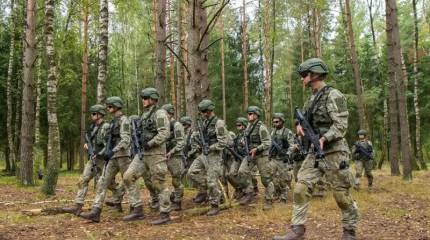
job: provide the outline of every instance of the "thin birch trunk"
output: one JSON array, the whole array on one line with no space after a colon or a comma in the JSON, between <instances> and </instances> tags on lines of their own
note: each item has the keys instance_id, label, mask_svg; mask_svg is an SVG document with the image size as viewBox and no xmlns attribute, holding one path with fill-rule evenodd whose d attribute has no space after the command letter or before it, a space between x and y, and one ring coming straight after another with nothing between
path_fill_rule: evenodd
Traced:
<instances>
[{"instance_id":1,"label":"thin birch trunk","mask_svg":"<svg viewBox=\"0 0 430 240\"><path fill-rule=\"evenodd\" d=\"M266 124L270 123L272 110L271 97L272 91L271 93L272 86L270 58L271 57L270 52L271 48L270 47L271 38L270 40L270 0L264 0L263 11L263 23L264 21L263 28L264 34L263 49L263 53L264 83L264 98L265 120Z\"/></svg>"},{"instance_id":2,"label":"thin birch trunk","mask_svg":"<svg viewBox=\"0 0 430 240\"><path fill-rule=\"evenodd\" d=\"M88 60L88 56L89 52L88 48L89 34L89 9L88 2L85 0L82 13L83 31L84 29L83 36L83 43L82 66L82 77L81 100L81 105L80 128L80 146L83 146L85 142L84 140L86 116L87 104L87 84L89 71ZM80 147L79 158L79 169L82 171L84 167L84 152L83 147Z\"/></svg>"},{"instance_id":3,"label":"thin birch trunk","mask_svg":"<svg viewBox=\"0 0 430 240\"><path fill-rule=\"evenodd\" d=\"M223 118L226 122L226 99L225 80L225 64L224 45L224 25L223 16L221 16L220 19L220 24L221 40L220 44L221 60L221 75L222 95L222 104L223 114Z\"/></svg>"},{"instance_id":4,"label":"thin birch trunk","mask_svg":"<svg viewBox=\"0 0 430 240\"><path fill-rule=\"evenodd\" d=\"M243 76L244 74L243 83L243 110L247 109L249 102L248 97L249 99L249 89L248 68L248 36L247 27L246 6L246 2L247 1L243 0L242 9L242 47L243 69Z\"/></svg>"},{"instance_id":5,"label":"thin birch trunk","mask_svg":"<svg viewBox=\"0 0 430 240\"><path fill-rule=\"evenodd\" d=\"M107 70L108 46L108 33L109 17L108 4L108 0L100 0L100 25L99 32L100 30L99 40L98 65L97 88L97 103L103 104L106 98L106 92Z\"/></svg>"}]
</instances>

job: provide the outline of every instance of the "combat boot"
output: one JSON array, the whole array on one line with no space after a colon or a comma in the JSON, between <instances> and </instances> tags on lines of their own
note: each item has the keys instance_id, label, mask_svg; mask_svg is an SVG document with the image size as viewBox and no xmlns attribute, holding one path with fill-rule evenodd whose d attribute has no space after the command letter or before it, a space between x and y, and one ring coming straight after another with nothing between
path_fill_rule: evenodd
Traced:
<instances>
[{"instance_id":1,"label":"combat boot","mask_svg":"<svg viewBox=\"0 0 430 240\"><path fill-rule=\"evenodd\" d=\"M157 201L154 201L150 202L150 209L154 211L158 211L160 206L159 202Z\"/></svg>"},{"instance_id":2,"label":"combat boot","mask_svg":"<svg viewBox=\"0 0 430 240\"><path fill-rule=\"evenodd\" d=\"M197 196L193 198L193 202L197 204L199 204L205 202L207 199L207 194L205 193L199 193L196 195Z\"/></svg>"},{"instance_id":3,"label":"combat boot","mask_svg":"<svg viewBox=\"0 0 430 240\"><path fill-rule=\"evenodd\" d=\"M349 229L343 228L343 234L341 239L344 240L355 240L356 238L355 230L353 229Z\"/></svg>"},{"instance_id":4,"label":"combat boot","mask_svg":"<svg viewBox=\"0 0 430 240\"><path fill-rule=\"evenodd\" d=\"M219 206L217 205L211 205L211 209L208 211L206 215L209 216L214 216L218 214L219 214L220 210Z\"/></svg>"},{"instance_id":5,"label":"combat boot","mask_svg":"<svg viewBox=\"0 0 430 240\"><path fill-rule=\"evenodd\" d=\"M276 240L303 240L304 238L305 229L304 225L293 225L289 228L292 229L286 233L288 234L281 236L276 236L271 239Z\"/></svg>"},{"instance_id":6,"label":"combat boot","mask_svg":"<svg viewBox=\"0 0 430 240\"><path fill-rule=\"evenodd\" d=\"M82 213L80 213L80 217L85 219L90 220L94 222L100 222L101 208L93 207L90 212Z\"/></svg>"},{"instance_id":7,"label":"combat boot","mask_svg":"<svg viewBox=\"0 0 430 240\"><path fill-rule=\"evenodd\" d=\"M123 217L123 221L132 221L144 219L144 214L142 205L135 207L130 207L130 211L129 215Z\"/></svg>"},{"instance_id":8,"label":"combat boot","mask_svg":"<svg viewBox=\"0 0 430 240\"><path fill-rule=\"evenodd\" d=\"M182 210L181 205L181 201L176 201L178 202L172 202L172 210L175 211L180 211Z\"/></svg>"},{"instance_id":9,"label":"combat boot","mask_svg":"<svg viewBox=\"0 0 430 240\"><path fill-rule=\"evenodd\" d=\"M105 201L105 205L106 205L119 212L122 212L123 211L121 203L117 203L110 201Z\"/></svg>"},{"instance_id":10,"label":"combat boot","mask_svg":"<svg viewBox=\"0 0 430 240\"><path fill-rule=\"evenodd\" d=\"M265 200L265 202L263 208L264 211L267 211L272 209L272 204L273 206L272 200Z\"/></svg>"},{"instance_id":11,"label":"combat boot","mask_svg":"<svg viewBox=\"0 0 430 240\"><path fill-rule=\"evenodd\" d=\"M169 212L161 212L158 219L155 220L150 223L153 225L161 225L167 223L171 221Z\"/></svg>"},{"instance_id":12,"label":"combat boot","mask_svg":"<svg viewBox=\"0 0 430 240\"><path fill-rule=\"evenodd\" d=\"M246 193L246 195L240 199L239 204L242 205L247 205L251 203L254 199L254 192L250 192L252 193Z\"/></svg>"},{"instance_id":13,"label":"combat boot","mask_svg":"<svg viewBox=\"0 0 430 240\"><path fill-rule=\"evenodd\" d=\"M82 211L83 204L79 203L75 203L73 206L69 207L62 208L62 211L66 213L70 213L75 215L78 216Z\"/></svg>"}]
</instances>

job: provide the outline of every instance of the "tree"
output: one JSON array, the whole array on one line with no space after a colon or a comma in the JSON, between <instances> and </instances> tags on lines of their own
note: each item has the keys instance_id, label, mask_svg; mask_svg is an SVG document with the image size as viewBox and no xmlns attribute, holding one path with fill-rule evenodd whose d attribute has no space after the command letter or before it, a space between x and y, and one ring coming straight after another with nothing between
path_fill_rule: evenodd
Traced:
<instances>
[{"instance_id":1,"label":"tree","mask_svg":"<svg viewBox=\"0 0 430 240\"><path fill-rule=\"evenodd\" d=\"M242 9L242 49L243 69L243 76L244 74L243 81L243 107L244 111L248 106L249 104L248 102L249 92L248 65L248 36L247 27L246 6L246 2L247 1L243 0Z\"/></svg>"},{"instance_id":2,"label":"tree","mask_svg":"<svg viewBox=\"0 0 430 240\"><path fill-rule=\"evenodd\" d=\"M10 42L8 67L6 84L7 106L7 121L6 125L7 131L7 140L9 152L9 157L6 161L6 172L13 172L15 169L14 165L16 160L14 140L13 137L13 126L12 121L13 111L12 104L13 106L12 91L12 77L14 66L15 44L15 7L14 0L11 0L10 6L11 10L10 22L11 28L11 37Z\"/></svg>"},{"instance_id":3,"label":"tree","mask_svg":"<svg viewBox=\"0 0 430 240\"><path fill-rule=\"evenodd\" d=\"M182 116L182 115L186 113L185 106L186 108L185 97L185 88L186 74L187 62L186 51L183 50L186 49L186 41L185 39L186 35L184 29L184 25L183 21L185 8L184 5L184 1L177 1L177 26L178 36L177 59L176 63L177 65L177 81L178 85L177 90L177 104L178 114Z\"/></svg>"},{"instance_id":4,"label":"tree","mask_svg":"<svg viewBox=\"0 0 430 240\"><path fill-rule=\"evenodd\" d=\"M109 21L108 0L100 0L100 21L99 51L98 56L99 60L98 65L97 88L97 103L103 103L106 98L106 91L105 86L107 78L107 63L109 31L108 30Z\"/></svg>"},{"instance_id":5,"label":"tree","mask_svg":"<svg viewBox=\"0 0 430 240\"><path fill-rule=\"evenodd\" d=\"M393 99L390 99L390 117L398 119L398 125L394 126L394 123L391 127L391 131L396 132L396 128L400 128L400 140L403 171L403 178L407 180L412 180L411 151L409 141L409 132L407 116L406 88L402 68L402 58L400 36L397 15L397 5L395 0L385 0L386 6L386 30L387 36L388 58L389 63L388 71L390 78L390 96L398 101L392 103ZM392 142L394 141L397 136L392 135ZM397 151L393 148L398 146L392 146L392 150ZM395 92L397 93L397 97L395 97Z\"/></svg>"},{"instance_id":6,"label":"tree","mask_svg":"<svg viewBox=\"0 0 430 240\"><path fill-rule=\"evenodd\" d=\"M360 129L365 129L369 130L365 111L365 107L363 93L363 85L362 80L360 75L360 71L358 61L357 51L355 46L355 42L353 29L352 24L352 18L351 13L350 4L349 0L345 0L345 6L346 20L345 27L348 33L347 35L349 44L350 57L354 77L357 96L358 109L360 122ZM342 13L343 9L341 4Z\"/></svg>"},{"instance_id":7,"label":"tree","mask_svg":"<svg viewBox=\"0 0 430 240\"><path fill-rule=\"evenodd\" d=\"M222 115L224 120L226 120L226 98L225 79L225 63L224 44L224 36L225 38L224 31L224 24L223 17L221 14L220 19L220 26L221 38L220 42L221 62L221 71L222 99Z\"/></svg>"},{"instance_id":8,"label":"tree","mask_svg":"<svg viewBox=\"0 0 430 240\"><path fill-rule=\"evenodd\" d=\"M45 26L46 46L46 50L49 69L48 73L47 90L47 102L48 124L48 152L47 167L43 185L42 192L48 195L54 195L58 177L58 161L60 158L60 141L57 113L57 87L58 89L57 71L54 41L55 36L54 27L55 13L54 15L55 4L55 0L45 0Z\"/></svg>"},{"instance_id":9,"label":"tree","mask_svg":"<svg viewBox=\"0 0 430 240\"><path fill-rule=\"evenodd\" d=\"M263 49L263 53L264 83L264 99L265 119L266 125L271 121L272 105L271 97L272 93L271 63L270 62L271 56L270 52L271 46L270 15L270 0L265 0L263 6L263 22L264 20L263 28L264 34Z\"/></svg>"},{"instance_id":10,"label":"tree","mask_svg":"<svg viewBox=\"0 0 430 240\"><path fill-rule=\"evenodd\" d=\"M33 141L35 121L34 102L34 66L36 58L36 13L37 7L36 0L27 0L26 15L25 41L23 81L24 80L23 90L22 105L22 114L21 133L20 137L21 141L20 154L20 182L24 185L34 185L33 174Z\"/></svg>"},{"instance_id":11,"label":"tree","mask_svg":"<svg viewBox=\"0 0 430 240\"><path fill-rule=\"evenodd\" d=\"M163 104L166 100L165 92L166 72L166 48L165 44L166 40L166 0L156 0L155 3L155 20L154 24L155 28L155 37L156 37L154 53L155 57L155 86L160 94L160 104Z\"/></svg>"}]
</instances>

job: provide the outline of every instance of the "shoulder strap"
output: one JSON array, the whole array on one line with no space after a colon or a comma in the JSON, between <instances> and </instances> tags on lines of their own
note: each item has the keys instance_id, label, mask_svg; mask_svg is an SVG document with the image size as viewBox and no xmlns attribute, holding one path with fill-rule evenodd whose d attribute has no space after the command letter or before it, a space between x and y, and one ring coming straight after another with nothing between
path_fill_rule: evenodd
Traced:
<instances>
[{"instance_id":1,"label":"shoulder strap","mask_svg":"<svg viewBox=\"0 0 430 240\"><path fill-rule=\"evenodd\" d=\"M260 120L256 120L258 121L254 123L256 124L253 124L252 128L250 130L247 134L247 138L249 138L249 137L253 132L255 129L258 124L259 126Z\"/></svg>"},{"instance_id":2,"label":"shoulder strap","mask_svg":"<svg viewBox=\"0 0 430 240\"><path fill-rule=\"evenodd\" d=\"M306 113L306 117L309 122L312 122L312 115L313 109L314 109L316 105L319 101L323 94L327 92L326 91L332 88L331 86L327 85L326 85L319 91L312 102L311 106L310 107Z\"/></svg>"}]
</instances>

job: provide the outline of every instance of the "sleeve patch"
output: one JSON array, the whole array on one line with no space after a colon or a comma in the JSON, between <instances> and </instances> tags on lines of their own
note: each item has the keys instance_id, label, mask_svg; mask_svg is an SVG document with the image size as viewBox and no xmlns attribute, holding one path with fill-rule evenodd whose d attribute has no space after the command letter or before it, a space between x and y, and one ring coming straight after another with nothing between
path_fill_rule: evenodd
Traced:
<instances>
[{"instance_id":1,"label":"sleeve patch","mask_svg":"<svg viewBox=\"0 0 430 240\"><path fill-rule=\"evenodd\" d=\"M224 135L225 133L225 132L223 127L219 127L221 128L218 128L218 134L220 135Z\"/></svg>"},{"instance_id":2,"label":"sleeve patch","mask_svg":"<svg viewBox=\"0 0 430 240\"><path fill-rule=\"evenodd\" d=\"M124 130L124 131L129 132L130 130L130 125L128 122L126 124L125 122L123 126Z\"/></svg>"},{"instance_id":3,"label":"sleeve patch","mask_svg":"<svg viewBox=\"0 0 430 240\"><path fill-rule=\"evenodd\" d=\"M340 97L339 97L335 99L336 105L338 109L339 112L344 112L348 111L347 107L346 100Z\"/></svg>"},{"instance_id":4,"label":"sleeve patch","mask_svg":"<svg viewBox=\"0 0 430 240\"><path fill-rule=\"evenodd\" d=\"M175 137L182 137L182 133L179 129L175 131Z\"/></svg>"},{"instance_id":5,"label":"sleeve patch","mask_svg":"<svg viewBox=\"0 0 430 240\"><path fill-rule=\"evenodd\" d=\"M157 126L160 127L164 126L165 124L164 118L160 117L158 118L157 119Z\"/></svg>"},{"instance_id":6,"label":"sleeve patch","mask_svg":"<svg viewBox=\"0 0 430 240\"><path fill-rule=\"evenodd\" d=\"M261 132L261 137L262 139L266 139L267 138L269 134L267 130L265 129L264 128Z\"/></svg>"}]
</instances>

